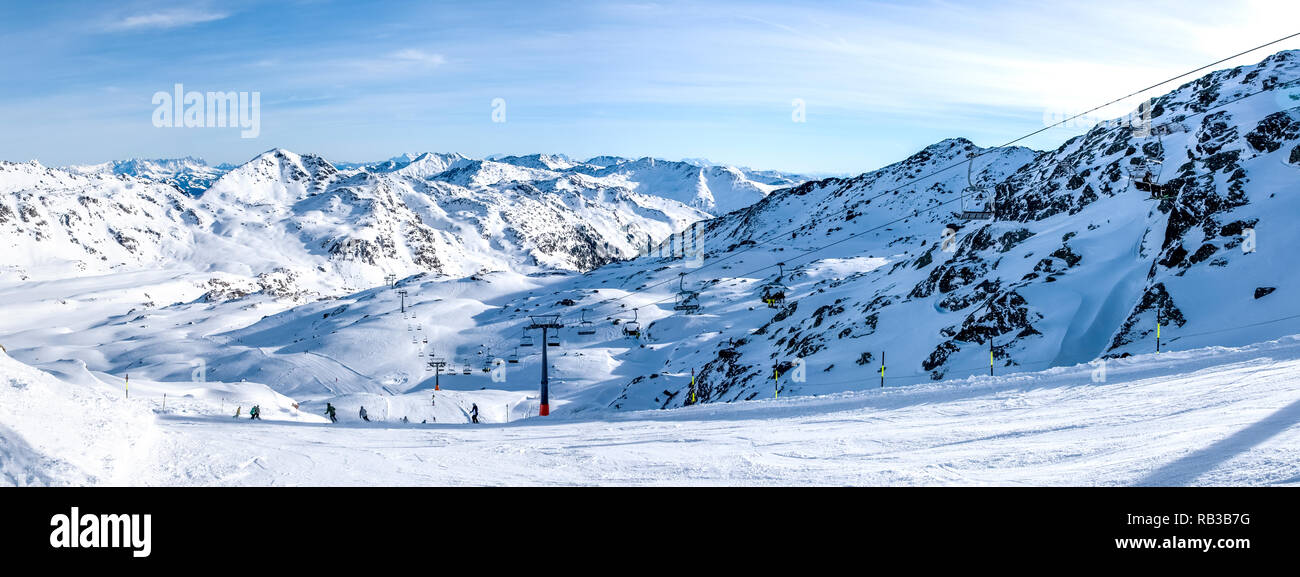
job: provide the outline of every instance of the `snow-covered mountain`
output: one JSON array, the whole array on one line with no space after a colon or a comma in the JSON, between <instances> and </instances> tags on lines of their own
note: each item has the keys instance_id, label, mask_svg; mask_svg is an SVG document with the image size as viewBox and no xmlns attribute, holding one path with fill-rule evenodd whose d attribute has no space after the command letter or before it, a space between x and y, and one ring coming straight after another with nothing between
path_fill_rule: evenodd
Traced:
<instances>
[{"instance_id":1,"label":"snow-covered mountain","mask_svg":"<svg viewBox=\"0 0 1300 577\"><path fill-rule=\"evenodd\" d=\"M83 174L106 173L138 177L145 180L170 184L188 195L197 196L201 194L224 173L234 167L226 164L211 166L201 159L190 157L172 159L134 159L97 164L67 167L69 171Z\"/></svg>"},{"instance_id":2,"label":"snow-covered mountain","mask_svg":"<svg viewBox=\"0 0 1300 577\"><path fill-rule=\"evenodd\" d=\"M1290 219L1300 212L1300 52L1282 52L1254 66L1215 72L1154 100L1151 115L1159 129L1146 135L1130 126L1102 125L1052 151L981 148L961 137L938 142L897 163L863 175L796 184L763 184L755 171L653 160L504 157L488 160L451 155L412 155L383 168L339 167L314 156L274 150L227 172L197 199L135 177L71 173L29 163L0 165L0 240L21 249L9 269L31 274L55 258L86 263L84 272L40 277L44 294L24 296L23 314L0 321L0 335L15 359L38 366L52 359L84 359L89 370L169 381L186 379L197 357L223 382L258 382L296 398L320 399L346 395L411 396L433 387L425 360L443 356L458 373L440 375L443 389L509 391L527 405L542 364L536 347L520 346L532 315L557 314L567 326L551 356L553 407L561 411L650 408L873 388L887 386L1063 366L1152 352L1159 329L1163 350L1245 345L1300 331L1300 307L1287 291L1300 290L1292 248L1300 238ZM1152 199L1131 177L1144 159L1161 159L1171 199ZM969 179L994 193L994 219L959 218ZM406 299L378 282L384 273L398 274ZM680 248L701 246L703 259L682 258ZM683 295L700 306L696 314L675 305ZM506 368L505 381L494 380L497 357ZM648 242L662 250L632 259ZM89 212L80 197L104 198Z\"/></svg>"},{"instance_id":3,"label":"snow-covered mountain","mask_svg":"<svg viewBox=\"0 0 1300 577\"><path fill-rule=\"evenodd\" d=\"M664 261L664 273L628 275L651 286L685 272L687 285L701 291L702 315L691 317L663 310L671 301L650 306L650 333L675 349L659 372L683 374L694 368L703 384L697 394L704 401L743 399L774 389L773 365L784 373L803 363L808 385L785 381L792 391L869 386L885 354L892 383L960 376L1019 367L1042 368L1154 350L1158 323L1165 347L1244 343L1293 332L1299 324L1282 322L1300 311L1286 291L1300 288L1291 247L1300 240L1289 220L1299 212L1300 156L1300 52L1282 52L1255 66L1215 72L1153 101L1153 133L1145 136L1130 127L1100 126L1048 153L1021 149L982 150L962 139L941 142L898 164L851 179L828 179L777 192L745 209L708 222L701 241L708 253L703 268L693 270ZM967 221L952 215L966 180L964 158L973 151L975 180L996 190L996 219ZM1163 180L1177 193L1167 200L1151 200L1128 175L1144 157L1164 160ZM632 379L619 402L683 404L685 390ZM785 285L785 301L772 310L758 301L765 281ZM661 291L619 303L628 306L672 295ZM577 306L599 306L593 298Z\"/></svg>"},{"instance_id":4,"label":"snow-covered mountain","mask_svg":"<svg viewBox=\"0 0 1300 577\"><path fill-rule=\"evenodd\" d=\"M45 278L153 267L193 268L243 276L213 281L222 284L214 294L242 294L262 288L258 279L270 274L293 279L278 293L306 297L378 285L387 274L463 277L481 270L588 270L635 255L690 223L713 216L695 203L675 200L685 188L698 188L699 175L685 174L681 183L662 177L651 183L594 175L601 168L546 154L478 161L455 153L405 154L380 163L357 165L335 164L316 156L275 149L236 167L211 167L193 158L157 161L136 160L56 170L33 163L4 163L0 181L0 242L11 251L4 267L25 278Z\"/></svg>"}]
</instances>

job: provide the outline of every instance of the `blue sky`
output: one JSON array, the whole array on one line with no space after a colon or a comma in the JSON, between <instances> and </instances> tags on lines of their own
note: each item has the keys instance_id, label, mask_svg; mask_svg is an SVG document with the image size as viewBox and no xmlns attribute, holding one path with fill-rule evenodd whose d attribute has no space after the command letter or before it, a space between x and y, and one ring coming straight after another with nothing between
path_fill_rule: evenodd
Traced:
<instances>
[{"instance_id":1,"label":"blue sky","mask_svg":"<svg viewBox=\"0 0 1300 577\"><path fill-rule=\"evenodd\" d=\"M584 158L598 154L693 158L764 168L819 173L860 173L900 159L940 139L962 135L989 147L1043 127L1046 114L1078 111L1257 44L1300 31L1300 3L1277 1L1209 2L1034 2L1008 1L754 2L364 2L227 0L220 2L5 2L0 9L0 127L0 159L66 165L133 157L200 156L212 163L242 161L276 146L342 161L376 160L411 151L456 151L472 156L550 152ZM242 140L236 128L154 128L152 96L180 82L190 91L260 91L262 104L260 137ZM1038 148L1053 148L1082 129L1055 129L1027 143ZM506 123L491 122L494 98L506 99ZM1252 63L1277 50L1300 47L1299 39L1233 63ZM794 99L805 102L806 123L791 121ZM1137 105L1131 101L1102 114L1119 117Z\"/></svg>"}]
</instances>

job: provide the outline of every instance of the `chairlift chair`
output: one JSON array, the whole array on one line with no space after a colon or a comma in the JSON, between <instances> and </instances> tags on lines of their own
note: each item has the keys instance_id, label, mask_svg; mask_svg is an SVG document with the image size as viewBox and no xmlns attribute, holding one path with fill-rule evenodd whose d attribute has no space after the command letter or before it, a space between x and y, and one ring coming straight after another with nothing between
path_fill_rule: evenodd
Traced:
<instances>
[{"instance_id":1,"label":"chairlift chair","mask_svg":"<svg viewBox=\"0 0 1300 577\"><path fill-rule=\"evenodd\" d=\"M683 311L687 314L696 314L700 307L698 302L699 294L697 291L691 291L684 288L684 281L685 273L679 273L679 291L676 295L674 309L676 310Z\"/></svg>"},{"instance_id":2,"label":"chairlift chair","mask_svg":"<svg viewBox=\"0 0 1300 577\"><path fill-rule=\"evenodd\" d=\"M761 301L770 308L777 308L784 303L785 297L787 290L781 282L784 276L784 262L777 263L779 270L778 276L772 281L761 286Z\"/></svg>"},{"instance_id":3,"label":"chairlift chair","mask_svg":"<svg viewBox=\"0 0 1300 577\"><path fill-rule=\"evenodd\" d=\"M1172 199L1176 192L1173 186L1162 180L1163 166L1163 159L1149 156L1142 157L1130 165L1129 172L1130 180L1136 190L1149 193L1149 200L1165 200ZM1163 134L1171 132L1166 125L1159 125L1150 130L1155 134L1161 155L1164 155Z\"/></svg>"},{"instance_id":4,"label":"chairlift chair","mask_svg":"<svg viewBox=\"0 0 1300 577\"><path fill-rule=\"evenodd\" d=\"M1129 168L1130 179L1136 190L1149 193L1149 198L1153 200L1164 200L1172 198L1171 186L1167 183L1162 183L1161 178L1163 163L1160 159L1144 158Z\"/></svg>"},{"instance_id":5,"label":"chairlift chair","mask_svg":"<svg viewBox=\"0 0 1300 577\"><path fill-rule=\"evenodd\" d=\"M521 339L519 346L522 347L533 347L534 345L533 337L528 334L524 334Z\"/></svg>"},{"instance_id":6,"label":"chairlift chair","mask_svg":"<svg viewBox=\"0 0 1300 577\"><path fill-rule=\"evenodd\" d=\"M510 356L508 359L508 364L519 364L519 358L517 348Z\"/></svg>"},{"instance_id":7,"label":"chairlift chair","mask_svg":"<svg viewBox=\"0 0 1300 577\"><path fill-rule=\"evenodd\" d=\"M761 299L768 308L776 308L785 303L785 285L781 285L781 281L785 278L785 263L776 263L776 278L760 287Z\"/></svg>"},{"instance_id":8,"label":"chairlift chair","mask_svg":"<svg viewBox=\"0 0 1300 577\"><path fill-rule=\"evenodd\" d=\"M577 330L577 334L585 336L590 335L594 335L596 332L595 328L592 322L585 319L585 311L588 309L582 309L581 314L581 320L579 324L579 328Z\"/></svg>"},{"instance_id":9,"label":"chairlift chair","mask_svg":"<svg viewBox=\"0 0 1300 577\"><path fill-rule=\"evenodd\" d=\"M462 374L467 376L472 374L472 369L468 366L470 365L465 365L462 370Z\"/></svg>"},{"instance_id":10,"label":"chairlift chair","mask_svg":"<svg viewBox=\"0 0 1300 577\"><path fill-rule=\"evenodd\" d=\"M634 338L640 336L641 333L638 321L637 309L633 308L634 315L634 319L624 323L622 329L625 336L633 337Z\"/></svg>"},{"instance_id":11,"label":"chairlift chair","mask_svg":"<svg viewBox=\"0 0 1300 577\"><path fill-rule=\"evenodd\" d=\"M989 193L985 185L976 185L973 180L973 161L977 154L971 152L968 156L968 186L963 191L961 199L962 210L954 215L965 220L990 220L994 218L995 210L993 195Z\"/></svg>"},{"instance_id":12,"label":"chairlift chair","mask_svg":"<svg viewBox=\"0 0 1300 577\"><path fill-rule=\"evenodd\" d=\"M778 308L784 304L786 290L784 286L776 283L763 286L763 290L762 301L770 308Z\"/></svg>"}]
</instances>

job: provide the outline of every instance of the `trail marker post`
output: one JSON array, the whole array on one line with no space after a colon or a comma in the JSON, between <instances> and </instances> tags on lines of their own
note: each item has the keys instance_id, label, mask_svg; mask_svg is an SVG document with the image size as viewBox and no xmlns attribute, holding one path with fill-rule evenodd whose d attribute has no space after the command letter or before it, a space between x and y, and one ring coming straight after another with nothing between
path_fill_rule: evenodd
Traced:
<instances>
[{"instance_id":1,"label":"trail marker post","mask_svg":"<svg viewBox=\"0 0 1300 577\"><path fill-rule=\"evenodd\" d=\"M695 370L693 367L691 371L690 392L690 400L692 405L696 403L696 383Z\"/></svg>"}]
</instances>

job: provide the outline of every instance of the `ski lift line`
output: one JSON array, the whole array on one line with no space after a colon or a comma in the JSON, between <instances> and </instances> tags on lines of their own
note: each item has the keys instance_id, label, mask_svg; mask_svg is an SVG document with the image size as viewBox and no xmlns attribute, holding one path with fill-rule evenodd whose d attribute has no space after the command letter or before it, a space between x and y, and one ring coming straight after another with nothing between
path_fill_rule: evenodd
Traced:
<instances>
[{"instance_id":1,"label":"ski lift line","mask_svg":"<svg viewBox=\"0 0 1300 577\"><path fill-rule=\"evenodd\" d=\"M1065 119L1016 139L997 148L1006 147L1083 117L1097 111L1186 77L1220 65L1234 59L1248 54L1283 42L1300 36L1300 31L1287 36L1265 43L1173 77L1129 94Z\"/></svg>"},{"instance_id":2,"label":"ski lift line","mask_svg":"<svg viewBox=\"0 0 1300 577\"><path fill-rule=\"evenodd\" d=\"M785 262L805 257L843 243L863 236L945 206L962 201L959 197L920 209L916 209L910 214L819 247L810 249L799 255L786 258ZM764 237L755 243L726 257L708 262L685 273L694 274L712 266L720 264L765 244L771 238L797 231L797 227ZM1248 93L1236 99L1184 116L1180 122L1203 115L1237 102L1293 84L1289 82L1284 84ZM629 291L624 295L596 303L589 310L623 300L635 294L670 283L669 279ZM871 201L938 174L967 164L968 159L916 179L896 189L888 190L870 198ZM745 277L760 273L777 265L768 265L738 276ZM641 307L661 304L673 298L669 297L637 306ZM974 159L991 152L994 148L977 154Z\"/></svg>"},{"instance_id":3,"label":"ski lift line","mask_svg":"<svg viewBox=\"0 0 1300 577\"><path fill-rule=\"evenodd\" d=\"M1168 340L1168 344L1183 338L1190 338L1233 331L1286 321L1289 320L1300 319L1300 314L1296 314L1239 326L1215 330L1177 336Z\"/></svg>"}]
</instances>

